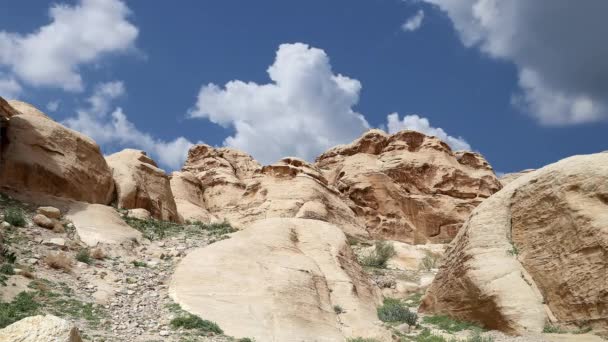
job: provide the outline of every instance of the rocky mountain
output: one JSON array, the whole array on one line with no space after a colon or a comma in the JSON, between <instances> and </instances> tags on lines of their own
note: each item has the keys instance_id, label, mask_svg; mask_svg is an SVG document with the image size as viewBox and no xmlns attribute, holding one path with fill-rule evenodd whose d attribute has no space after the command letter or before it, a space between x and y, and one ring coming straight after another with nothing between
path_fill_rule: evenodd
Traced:
<instances>
[{"instance_id":1,"label":"rocky mountain","mask_svg":"<svg viewBox=\"0 0 608 342\"><path fill-rule=\"evenodd\" d=\"M573 157L540 169L498 179L489 163L478 153L453 150L439 139L412 131L391 134L372 129L350 144L333 147L311 162L288 156L270 165L262 165L242 151L200 144L192 147L181 170L167 174L143 151L128 149L104 157L95 141L58 123L29 104L0 99L0 116L6 121L0 153L0 341L352 341L600 341L608 332L606 301L608 290L607 153Z\"/></svg>"}]
</instances>

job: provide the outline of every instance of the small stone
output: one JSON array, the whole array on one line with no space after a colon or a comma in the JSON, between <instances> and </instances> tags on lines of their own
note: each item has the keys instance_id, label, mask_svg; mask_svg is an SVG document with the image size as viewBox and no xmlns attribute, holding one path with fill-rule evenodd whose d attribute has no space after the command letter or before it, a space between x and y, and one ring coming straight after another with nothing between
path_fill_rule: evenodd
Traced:
<instances>
[{"instance_id":1,"label":"small stone","mask_svg":"<svg viewBox=\"0 0 608 342\"><path fill-rule=\"evenodd\" d=\"M165 330L161 330L159 333L160 336L169 336L170 332L169 334L169 331Z\"/></svg>"},{"instance_id":2,"label":"small stone","mask_svg":"<svg viewBox=\"0 0 608 342\"><path fill-rule=\"evenodd\" d=\"M51 238L51 239L44 241L43 244L49 246L56 246L62 248L66 247L66 243L65 239L61 238Z\"/></svg>"},{"instance_id":3,"label":"small stone","mask_svg":"<svg viewBox=\"0 0 608 342\"><path fill-rule=\"evenodd\" d=\"M127 290L127 294L130 295L136 294L135 293L135 291L131 290Z\"/></svg>"},{"instance_id":4,"label":"small stone","mask_svg":"<svg viewBox=\"0 0 608 342\"><path fill-rule=\"evenodd\" d=\"M53 229L55 225L55 221L42 214L38 214L33 217L33 222L39 226L45 228L49 229Z\"/></svg>"},{"instance_id":5,"label":"small stone","mask_svg":"<svg viewBox=\"0 0 608 342\"><path fill-rule=\"evenodd\" d=\"M61 211L58 209L54 207L50 206L43 206L45 207L40 207L37 209L37 213L45 216L48 218L55 219L59 219L61 216Z\"/></svg>"},{"instance_id":6,"label":"small stone","mask_svg":"<svg viewBox=\"0 0 608 342\"><path fill-rule=\"evenodd\" d=\"M11 224L5 221L4 220L1 224L1 227L5 229L10 228L11 226Z\"/></svg>"}]
</instances>

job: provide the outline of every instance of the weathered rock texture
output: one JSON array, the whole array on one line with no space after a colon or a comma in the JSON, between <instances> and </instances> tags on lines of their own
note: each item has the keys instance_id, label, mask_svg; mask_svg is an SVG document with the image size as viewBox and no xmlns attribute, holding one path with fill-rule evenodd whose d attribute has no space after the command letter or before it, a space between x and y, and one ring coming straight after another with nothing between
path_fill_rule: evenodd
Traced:
<instances>
[{"instance_id":1,"label":"weathered rock texture","mask_svg":"<svg viewBox=\"0 0 608 342\"><path fill-rule=\"evenodd\" d=\"M217 221L217 218L213 215L209 213L206 207L201 181L189 172L173 172L171 176L170 183L171 188L175 201L178 213L183 220L207 222Z\"/></svg>"},{"instance_id":2,"label":"weathered rock texture","mask_svg":"<svg viewBox=\"0 0 608 342\"><path fill-rule=\"evenodd\" d=\"M174 198L171 190L169 178L162 169L158 168L155 162L150 158L143 151L131 149L126 149L106 157L108 163L112 170L112 174L116 184L118 208L133 209L140 208L148 210L153 217L164 220L173 221L179 221L179 218Z\"/></svg>"},{"instance_id":3,"label":"weathered rock texture","mask_svg":"<svg viewBox=\"0 0 608 342\"><path fill-rule=\"evenodd\" d=\"M349 234L360 236L368 236L362 220L358 219L350 206L351 202L343 197L336 189L328 185L327 181L315 166L296 158L285 158L274 164L263 167L248 155L229 148L213 148L207 145L195 145L190 151L181 173L176 174L176 189L179 182L184 182L188 179L188 190L178 192L190 194L180 198L183 217L189 216L183 204L185 197L193 205L204 208L212 215L221 220L225 219L237 227L242 227L256 220L274 217L294 218L292 217L313 218L332 223L340 227ZM192 180L188 173L194 175L198 182ZM201 215L207 214L201 210Z\"/></svg>"},{"instance_id":4,"label":"weathered rock texture","mask_svg":"<svg viewBox=\"0 0 608 342\"><path fill-rule=\"evenodd\" d=\"M376 306L380 304L380 296L358 264L341 229L319 220L274 218L258 221L246 229L234 234L231 238L191 252L179 264L171 280L170 291L172 298L186 310L218 323L228 335L239 337L252 337L260 341L343 341L350 336L376 337L383 341L388 340L387 333L377 325ZM337 316L334 309L335 304L341 306L345 312Z\"/></svg>"},{"instance_id":5,"label":"weathered rock texture","mask_svg":"<svg viewBox=\"0 0 608 342\"><path fill-rule=\"evenodd\" d=\"M93 203L107 204L111 201L114 187L110 170L98 146L93 140L54 121L29 104L17 101L8 101L16 113L10 119L0 154L0 185L7 189L38 192Z\"/></svg>"},{"instance_id":6,"label":"weathered rock texture","mask_svg":"<svg viewBox=\"0 0 608 342\"><path fill-rule=\"evenodd\" d=\"M376 238L395 240L416 244L430 242L438 243L450 241L456 234L461 225L472 210L484 199L502 188L492 169L481 155L470 152L452 152L448 145L436 138L412 131L402 131L391 135L379 130L370 130L353 143L332 148L317 158L315 166L319 168L330 183L355 204L354 209L357 215L365 220L367 229Z\"/></svg>"},{"instance_id":7,"label":"weathered rock texture","mask_svg":"<svg viewBox=\"0 0 608 342\"><path fill-rule=\"evenodd\" d=\"M499 178L499 180L503 187L504 187L516 179L526 174L534 171L534 169L528 169L517 172L505 174Z\"/></svg>"},{"instance_id":8,"label":"weathered rock texture","mask_svg":"<svg viewBox=\"0 0 608 342\"><path fill-rule=\"evenodd\" d=\"M51 315L38 315L25 318L8 326L0 331L0 341L21 342L46 342L50 341L57 342L82 342L78 329L71 323L58 317Z\"/></svg>"},{"instance_id":9,"label":"weathered rock texture","mask_svg":"<svg viewBox=\"0 0 608 342\"><path fill-rule=\"evenodd\" d=\"M448 314L461 319L482 323L486 327L516 333L542 330L546 320L555 317L558 323L583 327L591 327L597 331L608 331L608 152L591 155L571 157L518 178L476 208L453 242L445 257L445 262L427 293L421 306L422 311Z\"/></svg>"}]
</instances>

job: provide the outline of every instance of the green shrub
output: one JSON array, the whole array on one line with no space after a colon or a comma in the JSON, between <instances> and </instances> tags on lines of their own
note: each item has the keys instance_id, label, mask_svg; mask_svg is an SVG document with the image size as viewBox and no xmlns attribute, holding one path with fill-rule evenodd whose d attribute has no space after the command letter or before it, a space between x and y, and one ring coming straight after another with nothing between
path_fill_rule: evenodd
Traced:
<instances>
[{"instance_id":1,"label":"green shrub","mask_svg":"<svg viewBox=\"0 0 608 342\"><path fill-rule=\"evenodd\" d=\"M440 329L445 331L452 332L456 332L464 330L474 329L479 330L483 330L476 325L472 323L456 320L448 316L442 315L436 315L434 316L427 316L423 318L423 322L435 325Z\"/></svg>"},{"instance_id":2,"label":"green shrub","mask_svg":"<svg viewBox=\"0 0 608 342\"><path fill-rule=\"evenodd\" d=\"M363 257L360 261L361 264L365 266L381 268L385 268L387 262L390 258L396 254L394 247L391 243L383 242L376 242L374 250L370 254Z\"/></svg>"},{"instance_id":3,"label":"green shrub","mask_svg":"<svg viewBox=\"0 0 608 342\"><path fill-rule=\"evenodd\" d=\"M136 267L147 267L147 263L143 262L144 261L140 261L134 260L136 261L132 261L132 264Z\"/></svg>"},{"instance_id":4,"label":"green shrub","mask_svg":"<svg viewBox=\"0 0 608 342\"><path fill-rule=\"evenodd\" d=\"M236 341L238 342L255 342L255 339L249 338L241 338Z\"/></svg>"},{"instance_id":5,"label":"green shrub","mask_svg":"<svg viewBox=\"0 0 608 342\"><path fill-rule=\"evenodd\" d=\"M6 263L0 266L0 272L1 274L10 275L14 275L15 273L13 266L10 264Z\"/></svg>"},{"instance_id":6,"label":"green shrub","mask_svg":"<svg viewBox=\"0 0 608 342\"><path fill-rule=\"evenodd\" d=\"M88 248L83 248L78 252L76 256L76 260L77 260L84 263L89 264L92 262L91 255L90 257L90 252Z\"/></svg>"},{"instance_id":7,"label":"green shrub","mask_svg":"<svg viewBox=\"0 0 608 342\"><path fill-rule=\"evenodd\" d=\"M333 306L334 311L336 314L340 314L344 313L344 309L339 305L334 305L336 306Z\"/></svg>"},{"instance_id":8,"label":"green shrub","mask_svg":"<svg viewBox=\"0 0 608 342\"><path fill-rule=\"evenodd\" d=\"M444 337L437 335L432 334L430 330L428 328L424 328L422 332L416 336L415 341L418 342L448 342Z\"/></svg>"},{"instance_id":9,"label":"green shrub","mask_svg":"<svg viewBox=\"0 0 608 342\"><path fill-rule=\"evenodd\" d=\"M492 337L488 336L489 337L484 337L482 336L480 331L474 331L472 335L463 342L494 342L494 340Z\"/></svg>"},{"instance_id":10,"label":"green shrub","mask_svg":"<svg viewBox=\"0 0 608 342\"><path fill-rule=\"evenodd\" d=\"M37 311L40 305L34 300L34 295L26 292L21 292L9 303L0 301L0 329L1 329L23 318L34 315Z\"/></svg>"},{"instance_id":11,"label":"green shrub","mask_svg":"<svg viewBox=\"0 0 608 342\"><path fill-rule=\"evenodd\" d=\"M8 248L4 247L0 249L0 259L4 259L9 263L14 264L17 258L15 253L10 251Z\"/></svg>"},{"instance_id":12,"label":"green shrub","mask_svg":"<svg viewBox=\"0 0 608 342\"><path fill-rule=\"evenodd\" d=\"M11 224L11 225L19 227L25 227L26 223L27 223L23 212L20 208L14 207L9 207L4 210L4 220Z\"/></svg>"},{"instance_id":13,"label":"green shrub","mask_svg":"<svg viewBox=\"0 0 608 342\"><path fill-rule=\"evenodd\" d=\"M387 298L383 300L383 305L377 309L377 312L379 319L385 322L401 322L406 323L411 326L415 326L418 318L416 313L409 310L407 306L400 301L396 299Z\"/></svg>"},{"instance_id":14,"label":"green shrub","mask_svg":"<svg viewBox=\"0 0 608 342\"><path fill-rule=\"evenodd\" d=\"M203 332L212 332L218 334L222 334L223 330L215 323L207 320L204 320L197 316L190 314L185 315L177 317L171 320L170 325L175 329L181 328L189 330L197 329Z\"/></svg>"},{"instance_id":15,"label":"green shrub","mask_svg":"<svg viewBox=\"0 0 608 342\"><path fill-rule=\"evenodd\" d=\"M566 333L566 331L562 329L558 326L550 324L546 324L543 329L543 332L546 333L554 333L559 334Z\"/></svg>"},{"instance_id":16,"label":"green shrub","mask_svg":"<svg viewBox=\"0 0 608 342\"><path fill-rule=\"evenodd\" d=\"M197 221L192 224L200 228L199 229L208 231L209 234L213 236L220 236L235 232L238 230L232 227L230 223L226 221L214 223L207 224ZM297 240L297 235L294 230L295 237Z\"/></svg>"}]
</instances>

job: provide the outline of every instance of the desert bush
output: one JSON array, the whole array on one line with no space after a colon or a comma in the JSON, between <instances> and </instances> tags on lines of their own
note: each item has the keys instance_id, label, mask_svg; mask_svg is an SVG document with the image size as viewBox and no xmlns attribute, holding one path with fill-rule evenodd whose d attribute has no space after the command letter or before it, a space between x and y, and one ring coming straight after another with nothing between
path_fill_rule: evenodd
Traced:
<instances>
[{"instance_id":1,"label":"desert bush","mask_svg":"<svg viewBox=\"0 0 608 342\"><path fill-rule=\"evenodd\" d=\"M90 252L90 256L94 259L98 260L102 260L106 258L106 255L102 248L97 247L97 248L92 249Z\"/></svg>"},{"instance_id":2,"label":"desert bush","mask_svg":"<svg viewBox=\"0 0 608 342\"><path fill-rule=\"evenodd\" d=\"M218 334L222 334L223 330L215 323L207 320L204 320L197 316L191 314L187 314L182 316L177 317L171 320L170 325L175 329L181 328L189 330L195 329L199 330L203 332L212 332Z\"/></svg>"},{"instance_id":3,"label":"desert bush","mask_svg":"<svg viewBox=\"0 0 608 342\"><path fill-rule=\"evenodd\" d=\"M87 264L90 264L92 261L89 249L87 248L83 248L78 252L76 256L76 260Z\"/></svg>"},{"instance_id":4,"label":"desert bush","mask_svg":"<svg viewBox=\"0 0 608 342\"><path fill-rule=\"evenodd\" d=\"M416 313L409 310L407 306L399 300L390 298L386 298L383 302L383 305L377 309L377 312L379 319L385 322L401 322L406 323L411 326L415 326L418 318Z\"/></svg>"},{"instance_id":5,"label":"desert bush","mask_svg":"<svg viewBox=\"0 0 608 342\"><path fill-rule=\"evenodd\" d=\"M425 251L426 254L424 258L422 259L420 267L423 270L429 271L432 269L436 268L439 256L429 251Z\"/></svg>"},{"instance_id":6,"label":"desert bush","mask_svg":"<svg viewBox=\"0 0 608 342\"><path fill-rule=\"evenodd\" d=\"M339 305L335 305L334 307L333 305L333 309L336 314L340 314L344 313L344 309Z\"/></svg>"},{"instance_id":7,"label":"desert bush","mask_svg":"<svg viewBox=\"0 0 608 342\"><path fill-rule=\"evenodd\" d=\"M20 208L14 207L9 207L4 210L4 220L11 224L11 225L19 227L25 227L26 223L27 223L23 212Z\"/></svg>"},{"instance_id":8,"label":"desert bush","mask_svg":"<svg viewBox=\"0 0 608 342\"><path fill-rule=\"evenodd\" d=\"M433 316L427 316L423 318L423 322L435 325L440 329L445 331L452 332L456 332L466 330L477 330L481 331L482 329L478 326L472 323L457 320L445 315L435 315Z\"/></svg>"},{"instance_id":9,"label":"desert bush","mask_svg":"<svg viewBox=\"0 0 608 342\"><path fill-rule=\"evenodd\" d=\"M14 269L12 264L8 263L7 263L0 265L0 273L8 275L14 275L15 273Z\"/></svg>"},{"instance_id":10,"label":"desert bush","mask_svg":"<svg viewBox=\"0 0 608 342\"><path fill-rule=\"evenodd\" d=\"M146 262L134 260L133 262L132 260L132 264L136 267L147 267L147 263Z\"/></svg>"},{"instance_id":11,"label":"desert bush","mask_svg":"<svg viewBox=\"0 0 608 342\"><path fill-rule=\"evenodd\" d=\"M35 301L33 293L21 292L10 302L4 302L0 300L0 329L1 329L21 319L35 314L40 305Z\"/></svg>"},{"instance_id":12,"label":"desert bush","mask_svg":"<svg viewBox=\"0 0 608 342\"><path fill-rule=\"evenodd\" d=\"M72 267L72 262L70 258L63 252L59 252L59 253L47 255L44 259L44 262L50 267L54 269L61 270L67 272L71 271Z\"/></svg>"},{"instance_id":13,"label":"desert bush","mask_svg":"<svg viewBox=\"0 0 608 342\"><path fill-rule=\"evenodd\" d=\"M390 258L396 254L395 250L392 244L387 242L377 242L373 251L367 255L361 258L360 263L365 266L381 268L385 268L387 262Z\"/></svg>"}]
</instances>

